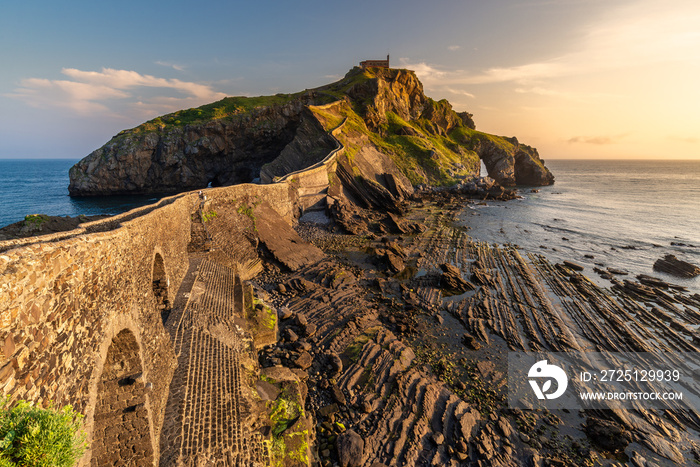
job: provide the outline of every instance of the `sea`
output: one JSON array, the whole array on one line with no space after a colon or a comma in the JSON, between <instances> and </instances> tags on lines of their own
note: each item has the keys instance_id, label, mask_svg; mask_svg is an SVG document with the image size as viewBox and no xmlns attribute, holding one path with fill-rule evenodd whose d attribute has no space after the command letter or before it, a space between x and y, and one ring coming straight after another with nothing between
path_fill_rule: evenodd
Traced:
<instances>
[{"instance_id":1,"label":"sea","mask_svg":"<svg viewBox=\"0 0 700 467\"><path fill-rule=\"evenodd\" d=\"M624 160L573 160L551 159L546 163L557 179L553 185L545 187L519 188L519 199L503 202L469 203L461 213L460 220L474 239L503 244L520 245L524 255L528 252L541 254L553 261L571 260L584 266L586 275L604 285L609 285L593 272L593 267L614 267L631 273L652 275L688 288L692 292L700 293L700 277L683 280L653 271L653 263L667 253L700 266L700 161ZM72 198L68 195L68 170L77 160L54 159L0 160L0 226L23 220L25 215L38 213L61 216L116 214L157 201L157 196L123 196Z\"/></svg>"},{"instance_id":2,"label":"sea","mask_svg":"<svg viewBox=\"0 0 700 467\"><path fill-rule=\"evenodd\" d=\"M571 260L585 267L584 274L601 285L611 285L593 272L593 268L613 267L628 272L632 277L638 274L652 275L672 283L687 287L691 292L700 293L700 277L685 280L653 271L654 261L668 254L700 266L700 161L624 160L550 160L545 163L555 177L555 184L545 187L519 188L519 199L503 202L492 202L469 204L460 217L472 238L500 244L515 244L521 248L524 256L529 252L543 255L551 261Z\"/></svg>"},{"instance_id":3,"label":"sea","mask_svg":"<svg viewBox=\"0 0 700 467\"><path fill-rule=\"evenodd\" d=\"M23 220L27 214L45 214L56 216L96 215L100 214L115 215L138 207L156 202L159 198L151 195L143 196L113 196L72 198L68 192L69 178L68 171L79 159L0 159L0 227Z\"/></svg>"}]
</instances>

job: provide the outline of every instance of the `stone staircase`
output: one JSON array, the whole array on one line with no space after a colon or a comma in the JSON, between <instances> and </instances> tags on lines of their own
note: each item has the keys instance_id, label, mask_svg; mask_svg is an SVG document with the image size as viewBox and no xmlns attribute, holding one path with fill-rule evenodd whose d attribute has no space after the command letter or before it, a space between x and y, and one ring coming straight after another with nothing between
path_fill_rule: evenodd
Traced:
<instances>
[{"instance_id":1,"label":"stone staircase","mask_svg":"<svg viewBox=\"0 0 700 467\"><path fill-rule=\"evenodd\" d=\"M240 315L242 302L240 283L233 270L204 258L200 264L184 310L172 316L168 324L178 358L178 365L171 386L160 443L161 447L160 466L244 466L269 465L269 452L260 435L250 431L251 408L245 393L246 364L254 358L250 338L242 331L243 319Z\"/></svg>"},{"instance_id":2,"label":"stone staircase","mask_svg":"<svg viewBox=\"0 0 700 467\"><path fill-rule=\"evenodd\" d=\"M299 200L304 213L315 211L325 211L326 207L326 200L328 189L328 183L316 186L306 186L299 189Z\"/></svg>"}]
</instances>

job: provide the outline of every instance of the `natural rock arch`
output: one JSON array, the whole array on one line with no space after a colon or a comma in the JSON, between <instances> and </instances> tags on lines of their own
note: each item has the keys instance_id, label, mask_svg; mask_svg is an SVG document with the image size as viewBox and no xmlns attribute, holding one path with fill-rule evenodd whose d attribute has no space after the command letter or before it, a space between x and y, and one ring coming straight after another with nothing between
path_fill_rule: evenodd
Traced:
<instances>
[{"instance_id":1,"label":"natural rock arch","mask_svg":"<svg viewBox=\"0 0 700 467\"><path fill-rule=\"evenodd\" d=\"M153 293L156 300L156 308L160 313L164 325L170 313L171 307L169 296L169 280L166 272L163 258L161 254L156 252L153 260L152 277L152 283Z\"/></svg>"},{"instance_id":2,"label":"natural rock arch","mask_svg":"<svg viewBox=\"0 0 700 467\"><path fill-rule=\"evenodd\" d=\"M123 329L111 341L97 387L97 397L94 415L94 423L92 447L91 466L153 465L154 456L149 413L146 404L146 395L150 388L145 382L139 344L131 330Z\"/></svg>"}]
</instances>

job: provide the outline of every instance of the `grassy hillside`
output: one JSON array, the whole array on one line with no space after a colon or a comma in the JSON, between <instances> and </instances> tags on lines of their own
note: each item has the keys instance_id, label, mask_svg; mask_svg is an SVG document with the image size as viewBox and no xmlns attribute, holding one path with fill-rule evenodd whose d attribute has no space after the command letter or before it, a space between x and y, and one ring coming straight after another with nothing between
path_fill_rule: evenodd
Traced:
<instances>
[{"instance_id":1,"label":"grassy hillside","mask_svg":"<svg viewBox=\"0 0 700 467\"><path fill-rule=\"evenodd\" d=\"M268 96L244 97L246 96L227 97L219 101L194 108L178 111L152 119L132 129L121 131L119 135L130 133L143 133L166 130L187 125L194 125L203 124L213 120L229 118L247 113L257 108L285 105L302 96L304 92L290 94L279 94Z\"/></svg>"},{"instance_id":2,"label":"grassy hillside","mask_svg":"<svg viewBox=\"0 0 700 467\"><path fill-rule=\"evenodd\" d=\"M451 185L457 182L460 178L469 176L478 172L480 165L479 158L475 151L469 149L450 135L442 136L434 132L433 123L423 118L413 122L407 122L392 112L387 112L387 123L383 125L378 132L369 130L364 121L350 105L344 104L328 109L311 108L314 113L327 130L337 127L343 120L347 119L339 138L346 148L346 155L351 159L363 144L371 143L380 151L388 155L397 166L414 185L423 183L440 186Z\"/></svg>"}]
</instances>

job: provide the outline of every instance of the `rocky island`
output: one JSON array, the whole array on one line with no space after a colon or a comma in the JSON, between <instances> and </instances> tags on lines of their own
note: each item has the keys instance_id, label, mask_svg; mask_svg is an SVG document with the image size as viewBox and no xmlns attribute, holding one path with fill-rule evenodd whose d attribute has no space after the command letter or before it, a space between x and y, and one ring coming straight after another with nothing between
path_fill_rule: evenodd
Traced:
<instances>
[{"instance_id":1,"label":"rocky island","mask_svg":"<svg viewBox=\"0 0 700 467\"><path fill-rule=\"evenodd\" d=\"M424 95L421 83L410 70L373 68L368 69L354 68L339 82L298 93L249 98L232 97L194 109L185 110L159 117L130 130L125 130L71 168L69 192L74 196L122 194L168 193L249 182L259 177L263 182L309 166L325 157L335 146L324 125L348 122L339 130L340 138L350 140L363 159L377 157L415 185L422 184L446 186L478 174L481 158L486 165L490 176L503 186L550 184L555 180L533 147L518 143L517 139L500 137L476 131L470 113L456 113L445 99L437 102ZM332 112L312 111L312 107L338 102Z\"/></svg>"},{"instance_id":2,"label":"rocky island","mask_svg":"<svg viewBox=\"0 0 700 467\"><path fill-rule=\"evenodd\" d=\"M113 218L84 223L74 231L0 242L0 289L10 299L0 303L3 318L0 337L5 358L0 374L3 393L41 403L72 404L85 415L89 447L82 464L100 465L453 466L691 465L700 458L698 413L680 404L666 410L517 410L507 404L509 352L697 352L700 298L671 283L645 276L600 287L586 277L584 268L572 262L553 264L544 256L509 245L492 245L469 236L471 217L462 222L457 215L472 204L514 198L516 185L547 185L555 180L534 149L517 141L476 131L471 115L426 97L415 74L407 70L357 67L336 83L296 94L230 99L160 117L119 135L70 169L72 196L187 191ZM483 159L490 177L477 177Z\"/></svg>"}]
</instances>

